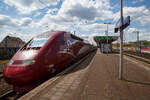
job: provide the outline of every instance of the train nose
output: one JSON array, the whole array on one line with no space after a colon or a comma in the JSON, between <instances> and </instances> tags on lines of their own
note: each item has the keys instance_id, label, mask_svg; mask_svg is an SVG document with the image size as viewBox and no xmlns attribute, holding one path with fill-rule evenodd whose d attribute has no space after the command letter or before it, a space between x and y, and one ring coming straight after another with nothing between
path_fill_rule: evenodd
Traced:
<instances>
[{"instance_id":1,"label":"train nose","mask_svg":"<svg viewBox=\"0 0 150 100\"><path fill-rule=\"evenodd\" d=\"M3 73L5 81L8 83L12 84L17 83L16 80L17 82L17 77L20 75L18 74L22 72L26 69L23 67L22 68L14 67L6 66Z\"/></svg>"}]
</instances>

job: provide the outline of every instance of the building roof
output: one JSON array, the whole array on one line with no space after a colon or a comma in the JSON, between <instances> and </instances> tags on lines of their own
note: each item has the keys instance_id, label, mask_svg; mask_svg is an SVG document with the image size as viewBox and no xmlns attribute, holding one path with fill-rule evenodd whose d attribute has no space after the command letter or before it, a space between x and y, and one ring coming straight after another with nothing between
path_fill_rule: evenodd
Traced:
<instances>
[{"instance_id":1,"label":"building roof","mask_svg":"<svg viewBox=\"0 0 150 100\"><path fill-rule=\"evenodd\" d=\"M111 43L117 40L118 38L118 36L94 36L94 39L96 43Z\"/></svg>"},{"instance_id":2,"label":"building roof","mask_svg":"<svg viewBox=\"0 0 150 100\"><path fill-rule=\"evenodd\" d=\"M25 42L18 37L6 36L2 41L6 39L12 40L13 41L17 41L25 43Z\"/></svg>"},{"instance_id":3,"label":"building roof","mask_svg":"<svg viewBox=\"0 0 150 100\"><path fill-rule=\"evenodd\" d=\"M7 47L11 46L12 47L16 45L21 45L25 44L25 42L19 38L17 37L7 36L1 41L0 46L0 47L9 46ZM13 44L13 45L12 46L12 44Z\"/></svg>"}]
</instances>

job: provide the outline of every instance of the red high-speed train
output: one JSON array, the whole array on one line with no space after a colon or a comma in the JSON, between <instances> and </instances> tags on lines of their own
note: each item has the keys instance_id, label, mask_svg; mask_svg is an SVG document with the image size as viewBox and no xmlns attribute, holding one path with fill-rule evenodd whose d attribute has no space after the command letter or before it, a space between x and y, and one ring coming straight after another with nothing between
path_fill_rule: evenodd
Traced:
<instances>
[{"instance_id":1,"label":"red high-speed train","mask_svg":"<svg viewBox=\"0 0 150 100\"><path fill-rule=\"evenodd\" d=\"M4 70L4 78L6 82L13 85L16 92L26 92L32 89L37 85L40 80L48 76L53 73L57 72L65 66L82 57L88 53L89 52L96 49L95 47L89 44L84 42L83 39L80 38L68 32L62 31L50 31L45 33L44 33L34 37L21 48L17 51L17 52L6 66Z\"/></svg>"}]
</instances>

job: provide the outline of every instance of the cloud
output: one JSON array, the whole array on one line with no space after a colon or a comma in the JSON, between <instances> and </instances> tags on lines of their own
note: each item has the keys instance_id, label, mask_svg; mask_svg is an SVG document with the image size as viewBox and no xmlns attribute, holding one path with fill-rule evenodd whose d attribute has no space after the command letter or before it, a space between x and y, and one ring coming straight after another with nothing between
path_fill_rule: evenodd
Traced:
<instances>
[{"instance_id":1,"label":"cloud","mask_svg":"<svg viewBox=\"0 0 150 100\"><path fill-rule=\"evenodd\" d=\"M57 8L53 8L55 9L50 9L45 13L48 14L54 14L60 10Z\"/></svg>"},{"instance_id":2,"label":"cloud","mask_svg":"<svg viewBox=\"0 0 150 100\"><path fill-rule=\"evenodd\" d=\"M0 23L1 21L0 25L2 26L6 26L17 27L18 25L18 21L15 19L13 19L9 16L4 15L0 15Z\"/></svg>"},{"instance_id":3,"label":"cloud","mask_svg":"<svg viewBox=\"0 0 150 100\"><path fill-rule=\"evenodd\" d=\"M42 14L40 13L42 12L35 12L34 17L36 17Z\"/></svg>"},{"instance_id":4,"label":"cloud","mask_svg":"<svg viewBox=\"0 0 150 100\"><path fill-rule=\"evenodd\" d=\"M77 5L73 5L75 6L71 7L76 9L71 9L65 12L65 14L66 14L72 17L77 17L83 19L90 20L94 20L97 15L97 13L96 8L92 7L86 8L79 4Z\"/></svg>"},{"instance_id":5,"label":"cloud","mask_svg":"<svg viewBox=\"0 0 150 100\"><path fill-rule=\"evenodd\" d=\"M103 24L95 23L92 24L84 25L79 26L84 30L88 30L99 31L104 31L106 28L107 27Z\"/></svg>"},{"instance_id":6,"label":"cloud","mask_svg":"<svg viewBox=\"0 0 150 100\"><path fill-rule=\"evenodd\" d=\"M3 26L6 25L8 26L2 29L4 30L2 32L11 33L19 33L21 34L20 37L25 37L25 40L27 40L27 38L26 34L29 33L41 33L45 31L52 30L56 30L73 31L75 30L81 33L82 32L86 31L85 33L88 31L86 30L91 30L93 31L92 34L94 33L98 34L98 32L102 32L106 29L106 25L96 23L94 24L89 24L88 26L88 21L89 21L93 22L97 20L101 20L112 19L113 13L110 5L109 0L64 0L61 5L60 8L51 8L45 12L40 13L36 11L34 17L45 14L42 18L35 22L32 18L28 17L19 18L19 19L4 15L3 18L6 17L4 21L2 22L4 22ZM14 2L13 0L4 0L4 2L10 6L14 6L20 13L22 13L26 14L31 12L35 10L41 9L51 5L55 5L61 0L18 0ZM7 22L10 22L9 25ZM6 28L9 30L5 30ZM82 30L81 32L79 31ZM25 36L22 35L24 34ZM7 17L7 21L6 20Z\"/></svg>"},{"instance_id":7,"label":"cloud","mask_svg":"<svg viewBox=\"0 0 150 100\"><path fill-rule=\"evenodd\" d=\"M3 1L9 5L16 7L21 13L26 13L26 14L36 10L33 19L29 17L18 18L14 18L9 16L4 15L0 15L0 25L4 27L1 32L12 33L16 33L16 37L20 32L20 37L24 38L26 40L32 37L27 33L31 33L35 35L36 35L45 31L52 30L77 31L76 32L76 34L81 36L81 34L85 36L102 35L104 35L104 33L107 28L108 27L104 24L98 22L102 22L104 21L106 22L114 18L115 18L114 21L118 21L120 13L119 12L115 13L113 13L113 9L110 5L110 1L108 0L63 0L62 4L60 7L56 8L46 7L51 5L55 5L61 0L50 0L50 2L48 2L49 0L42 0L42 4L39 0L20 0L13 2L13 0L5 0ZM141 6L139 7L124 7L124 15L126 16L130 15L132 19L130 20L134 21L138 21L143 25L150 23L150 12L145 6ZM139 31L143 32L146 36L142 36L141 34L141 38L145 39L149 37L146 34L147 30L141 30ZM112 24L110 25L109 26L109 33L113 33L114 25ZM135 30L134 28L133 28L128 28L130 29L124 32L130 34ZM128 36L130 41L134 39L130 39L130 35ZM42 11L37 9L41 9L44 8ZM35 18L38 16L38 19ZM108 34L111 35L115 35L113 34Z\"/></svg>"},{"instance_id":8,"label":"cloud","mask_svg":"<svg viewBox=\"0 0 150 100\"><path fill-rule=\"evenodd\" d=\"M109 2L109 0L92 0L94 1L88 0L64 0L60 8L53 8L48 10L43 17L43 18L36 22L34 22L31 18L27 17L19 19L9 17L9 16L6 17L8 21L3 21L6 26L12 27L12 26L16 27L16 31L19 27L19 30L34 28L39 28L43 30L49 30L53 29L58 30L66 30L68 31L80 28L87 30L83 27L79 27L82 26L77 24L83 21L92 21L99 20L112 19L112 14L113 16ZM19 0L14 2L11 0L4 0L5 3L11 6L13 6L17 8L21 13L29 13L34 10L41 9L47 6L52 5L56 5L60 0ZM95 24L95 25L88 26L88 25L84 27L90 27L88 29L96 31L101 31L102 29L97 27L99 26ZM37 13L37 17L39 14L40 13Z\"/></svg>"},{"instance_id":9,"label":"cloud","mask_svg":"<svg viewBox=\"0 0 150 100\"><path fill-rule=\"evenodd\" d=\"M143 2L145 0L136 0L132 1L133 4L140 3L138 2Z\"/></svg>"},{"instance_id":10,"label":"cloud","mask_svg":"<svg viewBox=\"0 0 150 100\"><path fill-rule=\"evenodd\" d=\"M0 26L0 31L1 29L0 36L2 36L3 37L7 35L12 35L17 37L19 36L21 38L26 41L32 37L34 35L42 32L44 30L39 27L41 26L38 26L38 24L34 22L31 18L27 17L22 18L18 19L5 15L0 15L0 23L1 21ZM29 35L28 33L33 33Z\"/></svg>"},{"instance_id":11,"label":"cloud","mask_svg":"<svg viewBox=\"0 0 150 100\"><path fill-rule=\"evenodd\" d=\"M78 22L77 18L75 18L64 16L61 14L56 14L56 15L51 13L50 12L54 10L52 8L52 10L47 11L50 13L47 13L46 13L42 19L38 22L39 26L45 26L43 27L49 26L49 29L51 26L51 29L54 25L55 27L54 26L54 30L56 26L57 27L60 27L62 30L62 26L63 28L66 27L65 29L68 27L69 30L69 27ZM54 9L55 10L56 10L58 9Z\"/></svg>"},{"instance_id":12,"label":"cloud","mask_svg":"<svg viewBox=\"0 0 150 100\"><path fill-rule=\"evenodd\" d=\"M19 27L27 27L31 25L31 23L34 23L31 18L27 17L26 17L19 19L14 18L6 15L0 15L0 23L1 21L0 25L4 27L7 27L5 26L10 27L14 27L12 28Z\"/></svg>"},{"instance_id":13,"label":"cloud","mask_svg":"<svg viewBox=\"0 0 150 100\"><path fill-rule=\"evenodd\" d=\"M101 20L112 19L113 13L110 6L109 1L110 0L92 0L65 0L62 4L60 8L59 9L55 8L53 9L49 9L41 20L38 22L39 26L49 27L50 28L55 27L64 28L68 30L70 30L80 28L80 27L79 23L85 21L89 21L93 22L97 20ZM97 28L97 30L100 30L100 28ZM86 27L90 27L91 26L84 26ZM86 30L83 26L82 28ZM55 15L54 13L55 11ZM96 27L96 25L94 26ZM89 28L91 29L93 28ZM96 28L95 29L96 32Z\"/></svg>"},{"instance_id":14,"label":"cloud","mask_svg":"<svg viewBox=\"0 0 150 100\"><path fill-rule=\"evenodd\" d=\"M54 5L58 5L56 4L61 0L14 0L16 1L12 0L4 0L3 2L9 5L10 6L14 6L20 13L27 14L35 10L44 8L48 6Z\"/></svg>"},{"instance_id":15,"label":"cloud","mask_svg":"<svg viewBox=\"0 0 150 100\"><path fill-rule=\"evenodd\" d=\"M150 40L150 34L149 30L144 29L140 29L132 27L130 28L129 29L124 31L124 38L126 42L132 41L133 42L137 41L137 32L136 31L140 32L139 33L139 39L142 40Z\"/></svg>"},{"instance_id":16,"label":"cloud","mask_svg":"<svg viewBox=\"0 0 150 100\"><path fill-rule=\"evenodd\" d=\"M23 18L22 21L21 26L28 26L32 23L32 19L30 18Z\"/></svg>"},{"instance_id":17,"label":"cloud","mask_svg":"<svg viewBox=\"0 0 150 100\"><path fill-rule=\"evenodd\" d=\"M139 7L124 7L123 10L124 16L131 16L131 20L134 21L134 20L138 21L143 25L149 24L150 22L150 18L149 20L150 16L150 12L145 6L141 6ZM120 17L119 18L120 11L116 13L115 16L114 20L117 21Z\"/></svg>"},{"instance_id":18,"label":"cloud","mask_svg":"<svg viewBox=\"0 0 150 100\"><path fill-rule=\"evenodd\" d=\"M58 13L59 15L69 17L67 18L72 17L72 18L75 17L79 19L90 20L102 19L100 20L111 19L112 19L113 14L111 10L110 3L109 5L109 0L92 0L94 1L90 0L65 0L62 5L61 8Z\"/></svg>"},{"instance_id":19,"label":"cloud","mask_svg":"<svg viewBox=\"0 0 150 100\"><path fill-rule=\"evenodd\" d=\"M80 26L81 29L89 31L93 31L95 33L99 32L99 36L100 34L103 35L105 34L105 30L107 30L107 28L106 24L100 23L95 23L91 24L81 25ZM108 25L108 31L109 35L114 35L112 34L114 30L112 29L114 29L114 25L113 24L109 24L111 25Z\"/></svg>"}]
</instances>

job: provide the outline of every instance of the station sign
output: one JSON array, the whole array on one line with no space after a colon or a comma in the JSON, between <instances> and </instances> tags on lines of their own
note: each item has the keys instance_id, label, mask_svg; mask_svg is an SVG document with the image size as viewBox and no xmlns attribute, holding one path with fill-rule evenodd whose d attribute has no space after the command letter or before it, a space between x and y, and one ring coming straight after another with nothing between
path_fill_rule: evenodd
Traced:
<instances>
[{"instance_id":1,"label":"station sign","mask_svg":"<svg viewBox=\"0 0 150 100\"><path fill-rule=\"evenodd\" d=\"M96 39L99 40L112 40L112 36L96 36Z\"/></svg>"},{"instance_id":2,"label":"station sign","mask_svg":"<svg viewBox=\"0 0 150 100\"><path fill-rule=\"evenodd\" d=\"M114 32L116 33L120 30L118 29L122 29L122 30L126 28L126 27L130 25L130 16L127 16L125 19L122 17L119 19L115 27ZM123 23L122 24L121 19L123 19Z\"/></svg>"}]
</instances>

